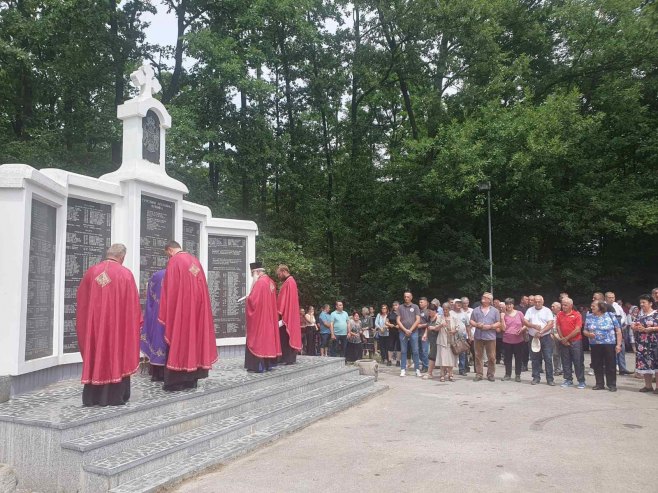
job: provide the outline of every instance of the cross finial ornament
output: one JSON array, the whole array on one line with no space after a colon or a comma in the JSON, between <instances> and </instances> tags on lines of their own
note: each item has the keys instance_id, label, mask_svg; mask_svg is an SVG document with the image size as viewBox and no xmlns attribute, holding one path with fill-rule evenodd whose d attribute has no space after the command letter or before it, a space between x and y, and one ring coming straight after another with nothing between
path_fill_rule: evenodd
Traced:
<instances>
[{"instance_id":1,"label":"cross finial ornament","mask_svg":"<svg viewBox=\"0 0 658 493\"><path fill-rule=\"evenodd\" d=\"M151 96L157 93L161 90L161 86L159 82L155 77L155 73L151 65L145 61L144 61L141 67L131 74L131 81L134 86L139 89L140 93L137 97L140 99L153 97Z\"/></svg>"}]
</instances>

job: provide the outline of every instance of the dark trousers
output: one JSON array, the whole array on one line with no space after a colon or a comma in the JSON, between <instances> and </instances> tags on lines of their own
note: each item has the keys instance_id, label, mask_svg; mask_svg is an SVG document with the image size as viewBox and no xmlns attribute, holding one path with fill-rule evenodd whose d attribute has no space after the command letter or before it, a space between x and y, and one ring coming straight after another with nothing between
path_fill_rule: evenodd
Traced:
<instances>
[{"instance_id":1,"label":"dark trousers","mask_svg":"<svg viewBox=\"0 0 658 493\"><path fill-rule=\"evenodd\" d=\"M280 339L282 352L282 356L279 357L279 362L286 364L287 365L296 363L297 350L293 349L289 344L290 339L288 333L286 326L284 325L279 328L280 334Z\"/></svg>"},{"instance_id":2,"label":"dark trousers","mask_svg":"<svg viewBox=\"0 0 658 493\"><path fill-rule=\"evenodd\" d=\"M530 356L530 347L531 341L526 341L528 342L524 342L524 344L522 348L521 349L522 353L521 354L521 359L523 366L528 367Z\"/></svg>"},{"instance_id":3,"label":"dark trousers","mask_svg":"<svg viewBox=\"0 0 658 493\"><path fill-rule=\"evenodd\" d=\"M496 363L500 362L503 357L505 343L503 342L502 337L500 338L497 337L496 342Z\"/></svg>"},{"instance_id":4,"label":"dark trousers","mask_svg":"<svg viewBox=\"0 0 658 493\"><path fill-rule=\"evenodd\" d=\"M399 331L397 330L390 330L389 333L389 351L395 352L394 351L400 352L401 350L399 336Z\"/></svg>"},{"instance_id":5,"label":"dark trousers","mask_svg":"<svg viewBox=\"0 0 658 493\"><path fill-rule=\"evenodd\" d=\"M524 352L523 348L528 345L524 341L515 344L505 343L503 349L504 353L505 375L509 377L511 376L512 368L512 357L514 357L515 375L520 376L521 375Z\"/></svg>"},{"instance_id":6,"label":"dark trousers","mask_svg":"<svg viewBox=\"0 0 658 493\"><path fill-rule=\"evenodd\" d=\"M585 383L584 362L582 346L582 340L572 341L568 347L558 342L555 343L556 347L560 352L562 364L564 380L567 381L573 382L573 378L572 365L578 383Z\"/></svg>"},{"instance_id":7,"label":"dark trousers","mask_svg":"<svg viewBox=\"0 0 658 493\"><path fill-rule=\"evenodd\" d=\"M305 334L305 342L304 346L306 355L310 355L314 356L316 355L315 346L315 326L308 326L304 328Z\"/></svg>"},{"instance_id":8,"label":"dark trousers","mask_svg":"<svg viewBox=\"0 0 658 493\"><path fill-rule=\"evenodd\" d=\"M551 382L554 380L552 356L554 347L552 337L548 334L540 337L541 349L538 353L531 352L532 368L532 374L533 380L540 381L540 372L542 365L542 359L545 364L546 370L546 378L547 382Z\"/></svg>"},{"instance_id":9,"label":"dark trousers","mask_svg":"<svg viewBox=\"0 0 658 493\"><path fill-rule=\"evenodd\" d=\"M347 335L335 335L335 340L332 341L330 347L330 356L337 356L344 357L347 340Z\"/></svg>"},{"instance_id":10,"label":"dark trousers","mask_svg":"<svg viewBox=\"0 0 658 493\"><path fill-rule=\"evenodd\" d=\"M595 375L596 386L604 387L604 377L608 387L612 388L616 387L616 357L615 344L591 344L590 347L592 365Z\"/></svg>"},{"instance_id":11,"label":"dark trousers","mask_svg":"<svg viewBox=\"0 0 658 493\"><path fill-rule=\"evenodd\" d=\"M379 347L381 355L382 362L387 361L388 361L388 350L389 336L384 336L380 335L378 339L379 343Z\"/></svg>"}]
</instances>

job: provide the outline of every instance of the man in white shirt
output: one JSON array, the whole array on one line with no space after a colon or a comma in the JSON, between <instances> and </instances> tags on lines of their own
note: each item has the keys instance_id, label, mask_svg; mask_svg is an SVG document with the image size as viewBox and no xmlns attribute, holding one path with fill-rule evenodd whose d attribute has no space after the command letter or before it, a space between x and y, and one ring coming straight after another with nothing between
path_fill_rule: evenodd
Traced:
<instances>
[{"instance_id":1,"label":"man in white shirt","mask_svg":"<svg viewBox=\"0 0 658 493\"><path fill-rule=\"evenodd\" d=\"M540 352L530 351L530 356L532 363L532 385L537 385L540 381L540 369L542 358L545 364L547 384L550 386L555 386L554 378L552 357L553 349L553 342L551 338L551 334L554 323L554 317L552 311L548 308L544 306L544 298L540 295L534 295L534 306L530 307L526 312L525 317L531 325L528 331L531 340L536 339L540 341Z\"/></svg>"},{"instance_id":2,"label":"man in white shirt","mask_svg":"<svg viewBox=\"0 0 658 493\"><path fill-rule=\"evenodd\" d=\"M621 306L616 301L616 295L612 292L605 292L605 301L607 304L612 306L615 312L615 316L620 324L620 327L624 327L626 323L626 315ZM627 370L625 358L625 348L624 339L622 336L621 345L621 351L616 356L617 365L619 370L619 375L628 375L633 374Z\"/></svg>"}]
</instances>

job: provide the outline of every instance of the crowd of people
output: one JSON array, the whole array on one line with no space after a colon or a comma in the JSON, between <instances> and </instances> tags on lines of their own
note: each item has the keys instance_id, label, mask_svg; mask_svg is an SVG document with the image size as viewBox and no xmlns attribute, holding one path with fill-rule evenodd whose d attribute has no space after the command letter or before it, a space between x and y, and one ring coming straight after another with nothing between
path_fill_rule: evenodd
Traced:
<instances>
[{"instance_id":1,"label":"crowd of people","mask_svg":"<svg viewBox=\"0 0 658 493\"><path fill-rule=\"evenodd\" d=\"M278 365L293 365L300 354L343 357L349 362L378 356L386 366L399 366L403 378L412 362L417 377L455 381L454 369L466 376L474 366L475 380L495 381L496 364L504 361L505 373L502 379L519 381L531 362L532 385L540 384L543 374L547 384L553 386L557 375L563 375L563 387L585 388L584 350L591 351L591 372L597 381L592 389L616 391L617 366L621 375L629 375L625 359L626 349L635 353L635 373L645 380L641 392L654 392L653 380L658 364L658 288L640 297L637 305L622 302L612 293L594 293L590 307L575 309L573 300L565 292L548 308L541 295L522 296L516 305L514 298L496 299L486 292L474 308L467 297L449 298L445 303L422 296L415 304L411 291L404 292L403 303L382 304L377 314L373 305L348 313L338 300L333 311L327 303L316 316L314 307L300 310L297 284L287 265L280 264L275 271L280 285L268 276L262 262L251 263L252 285L244 300L246 320L245 370L252 372L266 372ZM121 244L111 245L104 260L88 269L77 291L76 329L82 360L83 405L123 405L130 399L130 377L140 367L140 352L145 357L153 381L163 382L163 390L174 391L195 388L199 379L206 378L217 358L215 326L206 276L200 261L174 241L167 242L162 255L168 256L167 267L149 278L143 315L133 274L123 265L127 248Z\"/></svg>"},{"instance_id":2,"label":"crowd of people","mask_svg":"<svg viewBox=\"0 0 658 493\"><path fill-rule=\"evenodd\" d=\"M421 297L415 304L411 291L404 292L403 303L382 304L377 312L374 306L366 306L358 310L346 311L342 301L337 301L333 310L329 304L324 305L317 316L313 306L300 310L300 325L303 329L303 352L308 355L344 357L349 363L363 358L378 358L384 365L400 367L400 376L405 377L412 362L416 377L455 381L454 369L462 376L468 375L473 367L476 381L484 380L495 381L496 364L504 364L503 381L521 381L522 373L530 370L532 386L541 383L543 377L548 385L556 386L555 377L563 376L562 387L586 388L585 371L596 378L593 390L617 391L617 375L635 375L645 380L641 392L657 392L653 387L654 374L658 368L658 287L649 294L640 296L636 304L618 299L613 292L595 292L589 306L574 306L574 302L566 292L561 293L558 300L547 306L542 295L524 295L517 301L513 298L498 299L485 292L474 308L467 297L448 298L447 302ZM631 373L626 364L626 352L635 354L635 369ZM585 369L584 354L589 350L591 362L589 369Z\"/></svg>"}]
</instances>

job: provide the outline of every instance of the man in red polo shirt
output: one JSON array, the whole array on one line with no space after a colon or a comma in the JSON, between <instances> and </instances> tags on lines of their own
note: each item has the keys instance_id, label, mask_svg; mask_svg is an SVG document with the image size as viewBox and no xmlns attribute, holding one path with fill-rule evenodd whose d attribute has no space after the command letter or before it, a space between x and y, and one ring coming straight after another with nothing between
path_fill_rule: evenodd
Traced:
<instances>
[{"instance_id":1,"label":"man in red polo shirt","mask_svg":"<svg viewBox=\"0 0 658 493\"><path fill-rule=\"evenodd\" d=\"M557 314L556 321L558 334L556 336L562 360L564 382L560 387L567 388L573 386L572 367L572 363L578 382L577 389L584 389L586 386L585 382L584 365L581 330L582 326L582 318L579 312L573 309L573 300L565 296L561 301L561 311Z\"/></svg>"}]
</instances>

